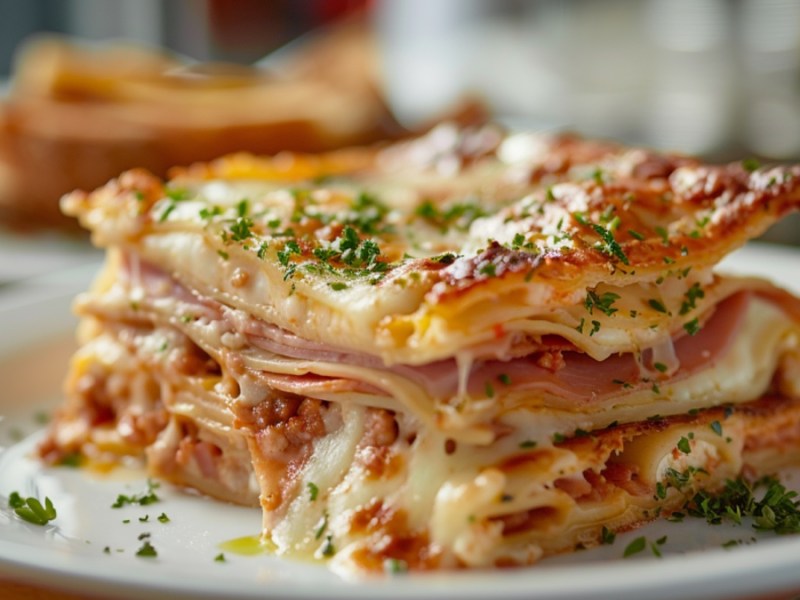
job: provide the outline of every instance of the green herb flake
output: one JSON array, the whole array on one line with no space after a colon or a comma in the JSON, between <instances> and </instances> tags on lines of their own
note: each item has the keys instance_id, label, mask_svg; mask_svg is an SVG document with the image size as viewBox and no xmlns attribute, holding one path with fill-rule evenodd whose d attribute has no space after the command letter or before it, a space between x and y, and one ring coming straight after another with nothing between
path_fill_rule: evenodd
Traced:
<instances>
[{"instance_id":1,"label":"green herb flake","mask_svg":"<svg viewBox=\"0 0 800 600\"><path fill-rule=\"evenodd\" d=\"M174 202L180 202L185 200L189 198L190 194L189 190L182 188L167 188L164 192L165 196Z\"/></svg>"},{"instance_id":2,"label":"green herb flake","mask_svg":"<svg viewBox=\"0 0 800 600\"><path fill-rule=\"evenodd\" d=\"M214 561L217 562L226 562L226 559L224 553L219 553L219 554L215 556Z\"/></svg>"},{"instance_id":3,"label":"green herb flake","mask_svg":"<svg viewBox=\"0 0 800 600\"><path fill-rule=\"evenodd\" d=\"M759 169L761 165L759 160L754 158L747 158L743 160L742 159L741 164L745 171L749 172L753 172Z\"/></svg>"},{"instance_id":4,"label":"green herb flake","mask_svg":"<svg viewBox=\"0 0 800 600\"><path fill-rule=\"evenodd\" d=\"M170 518L165 514L167 513L162 512L157 518L158 522L165 523L170 522Z\"/></svg>"},{"instance_id":5,"label":"green herb flake","mask_svg":"<svg viewBox=\"0 0 800 600\"><path fill-rule=\"evenodd\" d=\"M157 222L161 223L166 221L171 213L177 208L176 203L170 202L160 215Z\"/></svg>"},{"instance_id":6,"label":"green herb flake","mask_svg":"<svg viewBox=\"0 0 800 600\"><path fill-rule=\"evenodd\" d=\"M585 323L585 319L583 318L581 318L581 320L579 324L575 329L580 333L583 334L583 331Z\"/></svg>"},{"instance_id":7,"label":"green herb flake","mask_svg":"<svg viewBox=\"0 0 800 600\"><path fill-rule=\"evenodd\" d=\"M590 225L595 232L600 236L604 243L599 247L600 251L609 256L617 259L625 265L630 265L629 260L619 244L615 239L612 231L600 225L592 223Z\"/></svg>"},{"instance_id":8,"label":"green herb flake","mask_svg":"<svg viewBox=\"0 0 800 600\"><path fill-rule=\"evenodd\" d=\"M656 490L655 499L661 500L665 499L667 494L666 487L663 483L659 481L656 485Z\"/></svg>"},{"instance_id":9,"label":"green herb flake","mask_svg":"<svg viewBox=\"0 0 800 600\"><path fill-rule=\"evenodd\" d=\"M661 373L665 373L668 369L667 365L663 363L657 362L653 364L654 368Z\"/></svg>"},{"instance_id":10,"label":"green herb flake","mask_svg":"<svg viewBox=\"0 0 800 600\"><path fill-rule=\"evenodd\" d=\"M490 382L486 382L485 385L485 395L489 398L493 398L495 394L495 391L493 386Z\"/></svg>"},{"instance_id":11,"label":"green herb flake","mask_svg":"<svg viewBox=\"0 0 800 600\"><path fill-rule=\"evenodd\" d=\"M154 490L158 488L159 484L148 479L147 484L147 490L144 492L130 496L122 494L118 495L116 500L110 507L116 509L128 505L138 505L145 506L160 501Z\"/></svg>"},{"instance_id":12,"label":"green herb flake","mask_svg":"<svg viewBox=\"0 0 800 600\"><path fill-rule=\"evenodd\" d=\"M632 237L637 240L642 241L646 239L645 236L637 231L630 229L628 229L628 234Z\"/></svg>"},{"instance_id":13,"label":"green herb flake","mask_svg":"<svg viewBox=\"0 0 800 600\"><path fill-rule=\"evenodd\" d=\"M536 447L537 446L537 442L533 440L525 440L519 444L519 447L523 449L532 449Z\"/></svg>"},{"instance_id":14,"label":"green herb flake","mask_svg":"<svg viewBox=\"0 0 800 600\"><path fill-rule=\"evenodd\" d=\"M227 260L229 259L229 255L227 252L220 249L218 251L217 249L217 253L223 260Z\"/></svg>"},{"instance_id":15,"label":"green herb flake","mask_svg":"<svg viewBox=\"0 0 800 600\"><path fill-rule=\"evenodd\" d=\"M332 535L326 535L325 541L321 549L321 554L325 557L329 557L333 556L336 552L335 547L332 540Z\"/></svg>"},{"instance_id":16,"label":"green herb flake","mask_svg":"<svg viewBox=\"0 0 800 600\"><path fill-rule=\"evenodd\" d=\"M652 298L648 300L648 305L654 310L661 313L668 313L667 309L662 302L656 299Z\"/></svg>"},{"instance_id":17,"label":"green herb flake","mask_svg":"<svg viewBox=\"0 0 800 600\"><path fill-rule=\"evenodd\" d=\"M587 290L587 294L583 304L590 314L593 314L594 309L597 309L606 315L611 316L619 310L612 305L621 297L617 294L612 292L606 292L599 296L594 290Z\"/></svg>"},{"instance_id":18,"label":"green herb flake","mask_svg":"<svg viewBox=\"0 0 800 600\"><path fill-rule=\"evenodd\" d=\"M346 283L342 282L331 282L327 285L334 291L342 291L346 289L349 287Z\"/></svg>"},{"instance_id":19,"label":"green herb flake","mask_svg":"<svg viewBox=\"0 0 800 600\"><path fill-rule=\"evenodd\" d=\"M655 557L660 558L662 557L662 553L660 549L657 544L651 542L650 547L652 552Z\"/></svg>"},{"instance_id":20,"label":"green herb flake","mask_svg":"<svg viewBox=\"0 0 800 600\"><path fill-rule=\"evenodd\" d=\"M33 497L23 498L18 492L14 491L9 495L9 505L14 511L17 516L30 523L43 526L53 520L57 517L57 512L52 502L49 497L45 497L44 507L37 498Z\"/></svg>"},{"instance_id":21,"label":"green herb flake","mask_svg":"<svg viewBox=\"0 0 800 600\"><path fill-rule=\"evenodd\" d=\"M691 453L691 446L690 442L688 438L683 435L677 443L677 448L683 453L687 455Z\"/></svg>"},{"instance_id":22,"label":"green herb flake","mask_svg":"<svg viewBox=\"0 0 800 600\"><path fill-rule=\"evenodd\" d=\"M310 501L316 501L319 493L319 489L317 485L312 482L308 482L307 487L309 494Z\"/></svg>"},{"instance_id":23,"label":"green herb flake","mask_svg":"<svg viewBox=\"0 0 800 600\"><path fill-rule=\"evenodd\" d=\"M390 558L383 561L384 572L391 575L395 575L407 573L409 569L406 561L400 559Z\"/></svg>"},{"instance_id":24,"label":"green herb flake","mask_svg":"<svg viewBox=\"0 0 800 600\"><path fill-rule=\"evenodd\" d=\"M639 553L645 549L646 545L646 540L644 536L640 536L642 537L638 537L628 544L624 550L623 557L626 558Z\"/></svg>"},{"instance_id":25,"label":"green herb flake","mask_svg":"<svg viewBox=\"0 0 800 600\"><path fill-rule=\"evenodd\" d=\"M240 216L230 227L231 239L234 241L240 242L251 238L253 235L251 228L253 227L253 221L249 218Z\"/></svg>"},{"instance_id":26,"label":"green herb flake","mask_svg":"<svg viewBox=\"0 0 800 600\"><path fill-rule=\"evenodd\" d=\"M711 422L709 426L714 433L719 436L722 437L722 427L719 421L717 420L716 420Z\"/></svg>"},{"instance_id":27,"label":"green herb flake","mask_svg":"<svg viewBox=\"0 0 800 600\"><path fill-rule=\"evenodd\" d=\"M480 268L478 272L488 277L496 277L496 264L489 262Z\"/></svg>"},{"instance_id":28,"label":"green herb flake","mask_svg":"<svg viewBox=\"0 0 800 600\"><path fill-rule=\"evenodd\" d=\"M71 468L77 468L81 466L83 462L83 456L78 452L73 452L63 456L56 465Z\"/></svg>"},{"instance_id":29,"label":"green herb flake","mask_svg":"<svg viewBox=\"0 0 800 600\"><path fill-rule=\"evenodd\" d=\"M601 530L600 541L600 545L610 545L614 543L616 538L616 533L609 529L604 525Z\"/></svg>"},{"instance_id":30,"label":"green herb flake","mask_svg":"<svg viewBox=\"0 0 800 600\"><path fill-rule=\"evenodd\" d=\"M696 318L688 322L683 325L684 330L690 335L693 336L700 332L699 320Z\"/></svg>"},{"instance_id":31,"label":"green herb flake","mask_svg":"<svg viewBox=\"0 0 800 600\"><path fill-rule=\"evenodd\" d=\"M654 230L659 236L661 238L663 245L668 246L670 242L669 241L669 235L668 230L662 227L658 226Z\"/></svg>"},{"instance_id":32,"label":"green herb flake","mask_svg":"<svg viewBox=\"0 0 800 600\"><path fill-rule=\"evenodd\" d=\"M143 545L136 551L136 556L140 557L151 558L157 557L157 552L156 550L149 541L144 541Z\"/></svg>"},{"instance_id":33,"label":"green herb flake","mask_svg":"<svg viewBox=\"0 0 800 600\"><path fill-rule=\"evenodd\" d=\"M218 206L214 206L210 209L206 208L205 207L199 210L199 217L204 220L211 220L214 216L218 216L222 214L222 209Z\"/></svg>"},{"instance_id":34,"label":"green herb flake","mask_svg":"<svg viewBox=\"0 0 800 600\"><path fill-rule=\"evenodd\" d=\"M705 293L699 283L694 283L685 294L685 299L682 303L679 314L684 315L696 308L696 301L705 297Z\"/></svg>"},{"instance_id":35,"label":"green herb flake","mask_svg":"<svg viewBox=\"0 0 800 600\"><path fill-rule=\"evenodd\" d=\"M563 434L559 433L555 433L552 437L552 440L554 444L559 444L564 442L567 438Z\"/></svg>"}]
</instances>

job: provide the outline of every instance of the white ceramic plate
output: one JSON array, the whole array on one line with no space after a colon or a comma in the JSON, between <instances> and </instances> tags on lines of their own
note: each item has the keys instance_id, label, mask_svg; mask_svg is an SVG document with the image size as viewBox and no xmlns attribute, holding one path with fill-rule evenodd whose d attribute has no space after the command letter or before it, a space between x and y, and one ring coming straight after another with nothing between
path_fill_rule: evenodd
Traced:
<instances>
[{"instance_id":1,"label":"white ceramic plate","mask_svg":"<svg viewBox=\"0 0 800 600\"><path fill-rule=\"evenodd\" d=\"M0 302L0 379L4 384L0 402L0 574L83 592L121 597L196 598L478 598L491 597L499 599L542 597L566 600L603 597L626 598L727 598L800 588L800 536L780 537L757 533L749 526L711 526L693 518L679 524L660 522L618 537L613 545L544 561L536 567L511 571L396 576L356 582L341 580L319 565L289 561L264 554L245 556L225 551L225 562L214 561L225 541L259 533L260 512L186 494L165 484L158 489L159 503L111 509L117 495L144 491L147 482L140 472L118 470L104 476L67 468L45 469L31 456L42 429L42 416L58 402L59 386L71 348L70 332L74 324L68 310L70 296L85 287L91 271L84 269L37 281L26 304ZM800 251L753 245L729 258L725 264L733 270L767 276L800 293ZM59 517L45 528L24 523L9 511L7 498L12 491L53 499ZM651 542L666 535L660 559L648 550L623 560L622 554L629 541L643 535ZM158 552L157 558L137 558L143 532ZM800 471L787 474L789 485L800 489ZM721 545L732 539L741 543L728 550ZM171 521L162 524L157 517L164 512Z\"/></svg>"}]
</instances>

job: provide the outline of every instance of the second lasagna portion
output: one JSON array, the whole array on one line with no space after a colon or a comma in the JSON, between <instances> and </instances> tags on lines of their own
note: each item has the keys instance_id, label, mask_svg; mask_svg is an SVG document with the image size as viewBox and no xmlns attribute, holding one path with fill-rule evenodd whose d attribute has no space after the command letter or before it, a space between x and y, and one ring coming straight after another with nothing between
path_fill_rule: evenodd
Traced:
<instances>
[{"instance_id":1,"label":"second lasagna portion","mask_svg":"<svg viewBox=\"0 0 800 600\"><path fill-rule=\"evenodd\" d=\"M42 452L51 461L75 451L102 461L125 455L145 456L152 473L228 501L262 505L265 531L280 552L329 559L341 571L378 570L395 563L419 569L529 564L548 554L597 543L603 530L621 530L678 509L697 489L717 490L727 478L765 473L797 457L800 446L800 300L762 280L721 276L711 269L722 256L798 205L800 169L702 166L693 161L567 137L503 136L493 130L462 132L441 128L426 138L376 151L357 150L322 156L286 155L269 160L238 156L182 171L168 185L143 172L130 172L92 194L74 193L62 203L109 249L106 267L91 291L78 301L83 347L75 357L67 387L68 399Z\"/></svg>"}]
</instances>

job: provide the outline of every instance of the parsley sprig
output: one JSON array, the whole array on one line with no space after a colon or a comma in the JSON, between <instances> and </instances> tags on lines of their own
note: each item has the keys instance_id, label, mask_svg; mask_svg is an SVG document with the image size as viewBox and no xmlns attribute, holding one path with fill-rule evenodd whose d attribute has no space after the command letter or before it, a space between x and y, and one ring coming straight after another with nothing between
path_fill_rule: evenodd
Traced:
<instances>
[{"instance_id":1,"label":"parsley sprig","mask_svg":"<svg viewBox=\"0 0 800 600\"><path fill-rule=\"evenodd\" d=\"M159 501L159 499L154 490L158 488L160 484L148 479L146 491L138 494L131 495L119 494L116 500L111 506L111 508L121 508L127 505L138 505L143 506L152 504Z\"/></svg>"},{"instance_id":2,"label":"parsley sprig","mask_svg":"<svg viewBox=\"0 0 800 600\"><path fill-rule=\"evenodd\" d=\"M685 509L689 515L706 519L709 524L718 524L725 520L741 523L744 517L753 518L753 528L760 530L768 530L780 534L800 533L800 501L796 492L788 490L775 476L765 476L752 483L742 478L727 481L723 490L716 495L705 491L698 491L687 503ZM763 489L763 495L756 493Z\"/></svg>"},{"instance_id":3,"label":"parsley sprig","mask_svg":"<svg viewBox=\"0 0 800 600\"><path fill-rule=\"evenodd\" d=\"M37 498L33 497L23 498L18 492L14 491L9 495L9 505L20 518L30 523L43 526L53 520L57 517L57 512L52 502L49 497L45 497L44 507Z\"/></svg>"}]
</instances>

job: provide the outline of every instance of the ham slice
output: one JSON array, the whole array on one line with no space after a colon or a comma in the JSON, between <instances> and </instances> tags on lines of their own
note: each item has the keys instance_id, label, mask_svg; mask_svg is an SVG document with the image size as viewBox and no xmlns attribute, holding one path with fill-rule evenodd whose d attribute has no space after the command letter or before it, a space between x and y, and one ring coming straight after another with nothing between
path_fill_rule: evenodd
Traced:
<instances>
[{"instance_id":1,"label":"ham slice","mask_svg":"<svg viewBox=\"0 0 800 600\"><path fill-rule=\"evenodd\" d=\"M142 287L150 297L170 296L179 299L192 310L196 309L206 316L213 316L224 323L226 329L244 334L251 345L280 356L301 360L345 364L390 371L407 378L426 390L432 397L446 400L458 394L459 370L455 358L418 366L396 365L387 368L379 357L347 351L301 338L275 325L256 319L242 311L227 307L189 290L155 266L128 260L125 265L130 272L129 279ZM652 386L653 372L644 373L632 354L616 355L602 361L597 361L565 344L560 346L550 339L545 350L559 353L562 359L555 370L536 353L504 360L475 361L470 370L466 390L473 397L486 396L487 384L497 393L541 391L551 397L561 398L578 407L633 389ZM722 301L700 331L694 336L683 336L673 341L675 357L680 366L668 379L676 381L704 369L729 348L735 338L754 293L739 292ZM367 384L343 378L327 377L311 374L301 376L281 375L264 372L259 377L264 383L282 391L305 396L321 393L361 392L391 395L393 390L378 390ZM790 303L777 291L761 295L781 306L791 304L786 310L799 311L795 303Z\"/></svg>"}]
</instances>

